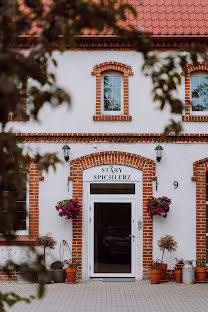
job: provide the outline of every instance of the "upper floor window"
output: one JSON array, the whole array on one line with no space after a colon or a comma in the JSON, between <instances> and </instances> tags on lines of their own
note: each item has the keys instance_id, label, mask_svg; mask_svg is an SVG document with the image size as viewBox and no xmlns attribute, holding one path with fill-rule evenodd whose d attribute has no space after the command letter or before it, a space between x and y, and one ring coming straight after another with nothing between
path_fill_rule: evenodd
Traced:
<instances>
[{"instance_id":1,"label":"upper floor window","mask_svg":"<svg viewBox=\"0 0 208 312\"><path fill-rule=\"evenodd\" d=\"M188 64L187 67L185 74L184 72L185 78L185 113L182 117L182 120L188 122L208 122L208 113L207 115L208 109L208 65L205 63L199 62L195 64Z\"/></svg>"},{"instance_id":2,"label":"upper floor window","mask_svg":"<svg viewBox=\"0 0 208 312\"><path fill-rule=\"evenodd\" d=\"M16 86L17 91L19 94L19 102L17 103L15 111L9 112L9 114L8 119L12 121L25 121L29 120L29 116L27 114L27 101L26 96L27 90L26 92L27 85L26 81L22 82L20 81L15 77L11 77L9 80L9 82Z\"/></svg>"},{"instance_id":3,"label":"upper floor window","mask_svg":"<svg viewBox=\"0 0 208 312\"><path fill-rule=\"evenodd\" d=\"M132 118L129 114L129 76L133 74L131 66L116 62L106 62L94 66L92 74L96 76L96 108L95 106L96 113L93 117L93 121L131 121Z\"/></svg>"},{"instance_id":4,"label":"upper floor window","mask_svg":"<svg viewBox=\"0 0 208 312\"><path fill-rule=\"evenodd\" d=\"M195 72L191 74L191 95L192 111L208 111L208 73L198 71L200 72Z\"/></svg>"},{"instance_id":5,"label":"upper floor window","mask_svg":"<svg viewBox=\"0 0 208 312\"><path fill-rule=\"evenodd\" d=\"M123 113L123 75L118 72L119 73L113 72L107 72L102 75L102 113L114 113L118 114L119 113Z\"/></svg>"}]
</instances>

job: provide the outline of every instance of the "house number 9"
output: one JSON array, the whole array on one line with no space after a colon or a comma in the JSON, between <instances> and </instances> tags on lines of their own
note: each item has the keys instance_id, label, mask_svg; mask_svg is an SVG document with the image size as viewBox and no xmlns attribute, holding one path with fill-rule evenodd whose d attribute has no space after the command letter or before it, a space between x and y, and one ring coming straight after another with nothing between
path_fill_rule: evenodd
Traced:
<instances>
[{"instance_id":1,"label":"house number 9","mask_svg":"<svg viewBox=\"0 0 208 312\"><path fill-rule=\"evenodd\" d=\"M175 189L178 188L178 182L176 181L174 181L173 185L174 183L174 187Z\"/></svg>"}]
</instances>

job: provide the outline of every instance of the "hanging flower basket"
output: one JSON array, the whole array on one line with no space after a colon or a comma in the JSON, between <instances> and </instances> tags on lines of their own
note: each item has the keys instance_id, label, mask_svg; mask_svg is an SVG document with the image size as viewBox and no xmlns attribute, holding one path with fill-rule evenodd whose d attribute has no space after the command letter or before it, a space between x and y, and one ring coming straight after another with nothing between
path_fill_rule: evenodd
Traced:
<instances>
[{"instance_id":1,"label":"hanging flower basket","mask_svg":"<svg viewBox=\"0 0 208 312\"><path fill-rule=\"evenodd\" d=\"M78 204L78 200L76 199L71 199L67 200L59 201L55 207L58 212L59 210L59 216L64 217L67 219L76 219L79 214L81 206L81 205Z\"/></svg>"},{"instance_id":2,"label":"hanging flower basket","mask_svg":"<svg viewBox=\"0 0 208 312\"><path fill-rule=\"evenodd\" d=\"M158 215L162 216L165 218L167 217L167 213L169 212L171 201L172 200L164 196L158 198L152 197L148 199L147 210L150 214L151 216Z\"/></svg>"}]
</instances>

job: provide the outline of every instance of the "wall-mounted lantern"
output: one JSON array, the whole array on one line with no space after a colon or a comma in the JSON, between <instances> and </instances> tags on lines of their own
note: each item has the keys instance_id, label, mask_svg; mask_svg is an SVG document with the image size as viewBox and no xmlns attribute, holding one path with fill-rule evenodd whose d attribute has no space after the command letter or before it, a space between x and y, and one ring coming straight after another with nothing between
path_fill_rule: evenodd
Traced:
<instances>
[{"instance_id":1,"label":"wall-mounted lantern","mask_svg":"<svg viewBox=\"0 0 208 312\"><path fill-rule=\"evenodd\" d=\"M156 154L156 159L159 163L162 158L162 154L163 148L159 145L155 148Z\"/></svg>"},{"instance_id":2,"label":"wall-mounted lantern","mask_svg":"<svg viewBox=\"0 0 208 312\"><path fill-rule=\"evenodd\" d=\"M62 149L63 151L65 161L68 162L69 161L69 157L70 147L66 144L65 144Z\"/></svg>"}]
</instances>

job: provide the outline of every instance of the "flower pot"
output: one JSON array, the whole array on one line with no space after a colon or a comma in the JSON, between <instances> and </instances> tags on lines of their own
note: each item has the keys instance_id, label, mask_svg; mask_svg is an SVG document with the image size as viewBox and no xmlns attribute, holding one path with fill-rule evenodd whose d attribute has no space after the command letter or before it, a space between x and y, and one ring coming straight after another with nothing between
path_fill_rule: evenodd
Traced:
<instances>
[{"instance_id":1,"label":"flower pot","mask_svg":"<svg viewBox=\"0 0 208 312\"><path fill-rule=\"evenodd\" d=\"M161 277L161 269L149 269L151 284L156 284L160 283Z\"/></svg>"},{"instance_id":2,"label":"flower pot","mask_svg":"<svg viewBox=\"0 0 208 312\"><path fill-rule=\"evenodd\" d=\"M50 284L53 278L53 272L51 270L47 270L44 272L39 272L38 275L38 282L41 283L46 284Z\"/></svg>"},{"instance_id":3,"label":"flower pot","mask_svg":"<svg viewBox=\"0 0 208 312\"><path fill-rule=\"evenodd\" d=\"M75 283L76 281L77 268L66 268L65 270L66 274L66 278L68 283Z\"/></svg>"},{"instance_id":4,"label":"flower pot","mask_svg":"<svg viewBox=\"0 0 208 312\"><path fill-rule=\"evenodd\" d=\"M161 274L161 281L166 280L166 274L167 268L167 264L162 263Z\"/></svg>"},{"instance_id":5,"label":"flower pot","mask_svg":"<svg viewBox=\"0 0 208 312\"><path fill-rule=\"evenodd\" d=\"M175 274L176 282L178 283L182 283L182 269L180 270L175 270Z\"/></svg>"},{"instance_id":6,"label":"flower pot","mask_svg":"<svg viewBox=\"0 0 208 312\"><path fill-rule=\"evenodd\" d=\"M205 268L195 268L195 271L196 281L205 281L207 276L207 269Z\"/></svg>"},{"instance_id":7,"label":"flower pot","mask_svg":"<svg viewBox=\"0 0 208 312\"><path fill-rule=\"evenodd\" d=\"M64 283L66 278L66 274L64 269L55 269L57 270L53 270L53 279L55 283Z\"/></svg>"}]
</instances>

